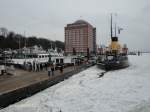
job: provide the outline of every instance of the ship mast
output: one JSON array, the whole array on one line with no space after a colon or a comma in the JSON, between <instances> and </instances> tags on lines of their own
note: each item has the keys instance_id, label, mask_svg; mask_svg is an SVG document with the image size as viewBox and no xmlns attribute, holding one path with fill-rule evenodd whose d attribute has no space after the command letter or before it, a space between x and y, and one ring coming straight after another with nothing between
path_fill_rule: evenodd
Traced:
<instances>
[{"instance_id":1,"label":"ship mast","mask_svg":"<svg viewBox=\"0 0 150 112\"><path fill-rule=\"evenodd\" d=\"M111 39L113 36L112 25L112 13L111 16Z\"/></svg>"},{"instance_id":2,"label":"ship mast","mask_svg":"<svg viewBox=\"0 0 150 112\"><path fill-rule=\"evenodd\" d=\"M116 28L116 22L115 25L115 37L117 37Z\"/></svg>"},{"instance_id":3,"label":"ship mast","mask_svg":"<svg viewBox=\"0 0 150 112\"><path fill-rule=\"evenodd\" d=\"M111 38L114 37L112 36L117 37L117 23L115 21L114 32L115 33L113 36L113 19L112 21L113 17L113 14L111 12Z\"/></svg>"}]
</instances>

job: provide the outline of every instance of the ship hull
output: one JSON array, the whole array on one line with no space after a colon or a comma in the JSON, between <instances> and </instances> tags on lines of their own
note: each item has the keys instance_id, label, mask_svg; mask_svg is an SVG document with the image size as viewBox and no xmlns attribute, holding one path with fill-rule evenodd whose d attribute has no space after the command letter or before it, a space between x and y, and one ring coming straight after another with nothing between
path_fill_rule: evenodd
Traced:
<instances>
[{"instance_id":1,"label":"ship hull","mask_svg":"<svg viewBox=\"0 0 150 112\"><path fill-rule=\"evenodd\" d=\"M125 68L129 66L128 60L122 60L124 61L121 61L117 62L119 61L113 62L107 62L109 63L101 62L97 63L97 65L98 67L107 71L110 70L115 70Z\"/></svg>"}]
</instances>

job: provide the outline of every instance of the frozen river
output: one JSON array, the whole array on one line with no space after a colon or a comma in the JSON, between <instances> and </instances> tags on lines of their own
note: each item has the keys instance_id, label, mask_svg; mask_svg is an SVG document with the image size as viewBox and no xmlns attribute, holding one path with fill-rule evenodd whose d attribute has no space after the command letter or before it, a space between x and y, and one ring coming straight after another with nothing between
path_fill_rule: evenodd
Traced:
<instances>
[{"instance_id":1,"label":"frozen river","mask_svg":"<svg viewBox=\"0 0 150 112\"><path fill-rule=\"evenodd\" d=\"M129 56L129 60L131 64L129 68L108 72L102 77L98 79L98 74L104 71L99 69L95 66L88 69L60 83L41 92L29 98L23 100L4 109L0 110L0 112L61 112L76 112L150 112L150 58L150 54L144 54L141 56Z\"/></svg>"}]
</instances>

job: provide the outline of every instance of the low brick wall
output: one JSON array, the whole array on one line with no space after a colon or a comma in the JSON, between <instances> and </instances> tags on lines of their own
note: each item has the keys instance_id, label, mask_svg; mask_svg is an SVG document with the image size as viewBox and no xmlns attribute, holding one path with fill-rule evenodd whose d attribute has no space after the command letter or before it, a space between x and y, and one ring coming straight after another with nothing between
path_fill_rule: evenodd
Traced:
<instances>
[{"instance_id":1,"label":"low brick wall","mask_svg":"<svg viewBox=\"0 0 150 112\"><path fill-rule=\"evenodd\" d=\"M15 90L5 93L1 94L0 97L0 108L4 108L11 104L12 104L21 100L30 96L32 96L32 95L45 89L62 81L68 78L73 75L78 73L86 69L92 65L84 65L79 68L70 72L66 73L63 75L58 76L54 78L53 79L53 80L48 79L48 80L41 81L37 83L32 84L28 86L21 88L19 88Z\"/></svg>"}]
</instances>

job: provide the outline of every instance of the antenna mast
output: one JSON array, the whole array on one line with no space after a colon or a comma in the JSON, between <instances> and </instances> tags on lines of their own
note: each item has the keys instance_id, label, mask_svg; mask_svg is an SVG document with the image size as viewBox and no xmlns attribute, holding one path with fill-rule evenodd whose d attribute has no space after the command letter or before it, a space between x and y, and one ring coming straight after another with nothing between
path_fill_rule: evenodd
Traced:
<instances>
[{"instance_id":1,"label":"antenna mast","mask_svg":"<svg viewBox=\"0 0 150 112\"><path fill-rule=\"evenodd\" d=\"M26 43L27 45L26 40L25 33L26 33L24 30L24 34L25 42L25 47L27 46Z\"/></svg>"}]
</instances>

